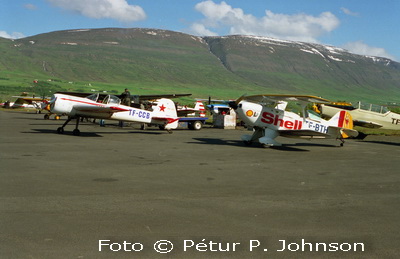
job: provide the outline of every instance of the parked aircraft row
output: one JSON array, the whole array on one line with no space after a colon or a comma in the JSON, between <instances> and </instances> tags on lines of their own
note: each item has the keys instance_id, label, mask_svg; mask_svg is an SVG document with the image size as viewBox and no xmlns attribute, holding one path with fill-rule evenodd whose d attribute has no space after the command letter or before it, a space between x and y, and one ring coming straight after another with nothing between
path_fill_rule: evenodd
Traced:
<instances>
[{"instance_id":1,"label":"parked aircraft row","mask_svg":"<svg viewBox=\"0 0 400 259\"><path fill-rule=\"evenodd\" d=\"M277 136L311 139L331 138L340 140L343 146L344 139L357 136L358 132L353 129L353 124L371 127L391 128L400 129L400 115L388 111L382 108L378 111L362 109L361 105L357 108L346 105L340 106L320 97L304 95L253 95L251 96L243 96L236 100L218 104L212 104L210 99L207 108L214 114L223 114L226 109L233 109L241 121L245 123L246 127L254 132L250 135L245 135L241 137L245 144L259 143L265 146L280 146L281 144L275 140ZM80 135L79 126L80 118L91 118L123 121L157 125L169 132L177 128L180 117L201 110L201 116L205 116L205 110L201 100L197 100L195 109L183 106L178 106L169 98L185 96L190 94L178 95L154 95L142 96L142 101L147 100L147 107L138 104L138 99L131 106L123 105L117 96L97 93L92 94L65 92L58 92L48 101L42 98L42 102L49 106L50 113L69 116L62 126L57 129L57 133L64 133L65 128L71 120L76 119L75 129L73 131L74 135ZM317 103L320 111L323 115L331 117L327 121L305 109L309 103ZM301 106L301 116L293 112L286 111L287 101L294 101Z\"/></svg>"},{"instance_id":2,"label":"parked aircraft row","mask_svg":"<svg viewBox=\"0 0 400 259\"><path fill-rule=\"evenodd\" d=\"M238 115L249 127L253 128L253 134L244 136L241 139L247 144L258 142L266 146L277 146L282 145L275 140L276 136L281 136L303 138L335 138L341 140L343 144L345 138L357 136L358 132L352 129L352 119L350 114L345 111L340 111L328 121L322 119L309 116L305 109L308 103L312 102L323 103L329 103L329 101L318 97L311 96L269 95L257 95L253 96L242 97L235 101L229 103L229 106L235 110ZM55 93L50 102L50 111L53 113L68 115L68 120L56 131L63 134L65 126L73 119L76 119L76 125L73 131L73 135L79 135L79 122L81 117L87 117L122 121L157 124L170 131L171 130L177 128L179 119L175 104L170 99L162 98L152 102L152 106L150 110L146 110L120 104L120 99L112 95L107 95L100 100L99 94L94 94L84 97L62 93ZM291 112L284 111L288 100L300 102L303 109L303 117Z\"/></svg>"}]
</instances>

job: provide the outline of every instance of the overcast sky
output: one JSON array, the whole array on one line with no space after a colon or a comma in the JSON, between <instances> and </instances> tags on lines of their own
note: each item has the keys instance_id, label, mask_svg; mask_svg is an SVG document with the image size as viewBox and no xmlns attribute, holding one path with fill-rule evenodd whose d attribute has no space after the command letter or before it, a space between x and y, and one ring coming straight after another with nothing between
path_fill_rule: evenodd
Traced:
<instances>
[{"instance_id":1,"label":"overcast sky","mask_svg":"<svg viewBox=\"0 0 400 259\"><path fill-rule=\"evenodd\" d=\"M280 39L320 43L341 47L358 54L387 57L395 60L400 61L400 35L398 26L400 21L400 1L396 0L235 0L218 1L214 0L61 0L0 0L0 37L11 38L20 38L58 30L114 27L129 28L133 27L163 29L183 32L200 36L239 34L274 37Z\"/></svg>"}]
</instances>

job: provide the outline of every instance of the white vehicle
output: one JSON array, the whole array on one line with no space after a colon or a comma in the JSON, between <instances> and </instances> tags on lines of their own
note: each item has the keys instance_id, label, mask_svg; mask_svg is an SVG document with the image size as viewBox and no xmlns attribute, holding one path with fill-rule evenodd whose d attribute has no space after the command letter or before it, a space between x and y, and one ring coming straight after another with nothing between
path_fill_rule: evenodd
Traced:
<instances>
[{"instance_id":1,"label":"white vehicle","mask_svg":"<svg viewBox=\"0 0 400 259\"><path fill-rule=\"evenodd\" d=\"M258 142L265 146L282 146L274 138L281 136L295 138L304 138L308 139L319 138L331 138L340 140L343 147L344 139L350 137L356 137L358 132L352 129L353 125L351 115L346 111L340 111L328 121L324 120L317 116L311 114L306 111L306 107L308 103L329 103L328 100L313 96L297 95L256 95L252 96L245 96L240 98L234 102L229 103L232 108L234 108L240 119L249 127L253 128L253 135L243 135L242 139L247 146L254 142ZM293 112L285 111L287 105L287 101L297 101L302 105L303 117Z\"/></svg>"},{"instance_id":2,"label":"white vehicle","mask_svg":"<svg viewBox=\"0 0 400 259\"><path fill-rule=\"evenodd\" d=\"M331 117L339 111L344 110L348 111L353 117L354 125L370 128L377 128L395 130L400 130L400 114L394 113L388 110L386 107L377 105L370 104L366 104L358 102L357 106L354 107L350 105L320 104L320 108L321 114L325 116Z\"/></svg>"},{"instance_id":3,"label":"white vehicle","mask_svg":"<svg viewBox=\"0 0 400 259\"><path fill-rule=\"evenodd\" d=\"M73 132L74 136L81 134L78 128L80 119L82 117L113 120L154 124L160 125L160 126L169 131L178 127L178 118L174 102L172 100L164 98L158 99L153 102L152 111L121 105L118 97L111 95L107 95L101 100L99 100L99 94L93 94L84 98L71 95L55 93L50 101L50 112L58 114L66 114L68 117L67 121L62 126L57 129L58 133L64 133L64 128L72 119L76 119L76 126Z\"/></svg>"}]
</instances>

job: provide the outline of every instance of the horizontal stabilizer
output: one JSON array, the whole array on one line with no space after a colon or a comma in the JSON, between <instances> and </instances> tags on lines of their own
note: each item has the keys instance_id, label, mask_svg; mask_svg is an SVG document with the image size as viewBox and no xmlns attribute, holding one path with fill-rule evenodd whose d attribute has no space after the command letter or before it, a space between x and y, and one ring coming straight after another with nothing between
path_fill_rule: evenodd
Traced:
<instances>
[{"instance_id":1,"label":"horizontal stabilizer","mask_svg":"<svg viewBox=\"0 0 400 259\"><path fill-rule=\"evenodd\" d=\"M286 137L299 138L326 138L327 136L326 134L310 130L304 129L306 130L280 130L278 131L280 136Z\"/></svg>"},{"instance_id":2,"label":"horizontal stabilizer","mask_svg":"<svg viewBox=\"0 0 400 259\"><path fill-rule=\"evenodd\" d=\"M354 120L353 121L354 125L355 125L368 128L379 128L383 127L383 125L370 121Z\"/></svg>"},{"instance_id":3,"label":"horizontal stabilizer","mask_svg":"<svg viewBox=\"0 0 400 259\"><path fill-rule=\"evenodd\" d=\"M296 101L312 103L330 103L330 101L326 99L314 96L304 95L254 95L250 96L242 96L235 102L238 103L243 100L250 102L259 103L275 101Z\"/></svg>"},{"instance_id":4,"label":"horizontal stabilizer","mask_svg":"<svg viewBox=\"0 0 400 259\"><path fill-rule=\"evenodd\" d=\"M152 117L153 120L159 121L163 121L167 123L167 124L177 122L175 121L179 121L179 118L175 118L159 117Z\"/></svg>"}]
</instances>

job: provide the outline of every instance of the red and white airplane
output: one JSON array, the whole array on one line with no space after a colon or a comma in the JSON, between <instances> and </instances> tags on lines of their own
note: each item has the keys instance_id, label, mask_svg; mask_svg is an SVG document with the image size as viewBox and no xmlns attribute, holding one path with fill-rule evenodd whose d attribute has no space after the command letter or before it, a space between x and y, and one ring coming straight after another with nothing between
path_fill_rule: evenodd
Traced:
<instances>
[{"instance_id":1,"label":"red and white airplane","mask_svg":"<svg viewBox=\"0 0 400 259\"><path fill-rule=\"evenodd\" d=\"M123 105L120 104L120 99L113 95L103 95L104 98L99 98L99 94L97 93L84 97L60 93L55 93L50 101L50 112L57 114L64 114L68 116L67 120L62 126L57 129L58 133L64 133L64 128L72 119L76 119L76 126L72 133L79 136L80 132L78 129L80 118L84 117L102 119L155 124L163 126L169 133L171 129L176 129L178 126L178 119L175 105L172 100L164 98L158 99L153 102L152 110L150 111Z\"/></svg>"},{"instance_id":2,"label":"red and white airplane","mask_svg":"<svg viewBox=\"0 0 400 259\"><path fill-rule=\"evenodd\" d=\"M240 119L249 127L253 128L253 135L243 135L242 139L247 146L254 142L258 142L265 146L279 146L283 145L274 139L279 136L310 139L317 138L330 138L342 140L341 145L342 146L345 138L358 136L358 132L352 129L353 125L351 115L346 111L340 111L328 121L324 120L319 117L307 112L306 107L308 103L330 103L325 99L313 96L299 95L255 95L251 96L244 96L235 101L228 104L235 110ZM303 117L293 112L285 111L288 101L294 101L299 102L302 108Z\"/></svg>"},{"instance_id":3,"label":"red and white airplane","mask_svg":"<svg viewBox=\"0 0 400 259\"><path fill-rule=\"evenodd\" d=\"M206 111L203 102L199 100L198 99L195 103L195 107L194 108L186 106L178 106L177 109L178 116L183 117L192 116L196 116L196 113L199 113L199 117L205 117L206 115Z\"/></svg>"}]
</instances>

